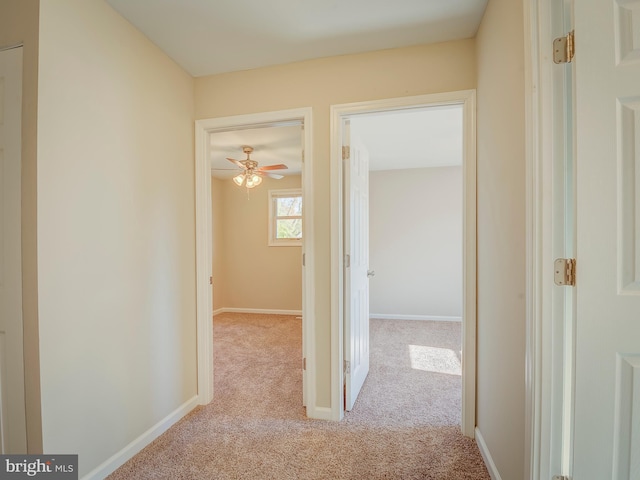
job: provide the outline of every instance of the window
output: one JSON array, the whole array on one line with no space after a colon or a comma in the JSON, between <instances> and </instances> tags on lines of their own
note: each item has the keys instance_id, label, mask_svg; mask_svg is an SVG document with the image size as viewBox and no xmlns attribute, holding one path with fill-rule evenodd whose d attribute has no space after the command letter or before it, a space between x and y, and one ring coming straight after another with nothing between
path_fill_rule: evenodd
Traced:
<instances>
[{"instance_id":1,"label":"window","mask_svg":"<svg viewBox=\"0 0 640 480\"><path fill-rule=\"evenodd\" d=\"M302 193L301 189L289 189L285 190L269 190L269 246L293 246L302 244Z\"/></svg>"}]
</instances>

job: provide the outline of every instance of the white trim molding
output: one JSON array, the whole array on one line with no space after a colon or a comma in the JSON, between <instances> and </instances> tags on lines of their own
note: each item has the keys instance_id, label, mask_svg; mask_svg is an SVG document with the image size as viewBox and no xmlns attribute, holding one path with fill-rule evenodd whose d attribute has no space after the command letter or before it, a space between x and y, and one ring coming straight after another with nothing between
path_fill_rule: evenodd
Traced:
<instances>
[{"instance_id":1,"label":"white trim molding","mask_svg":"<svg viewBox=\"0 0 640 480\"><path fill-rule=\"evenodd\" d=\"M196 199L196 312L198 401L200 405L208 404L213 398L213 334L212 315L213 305L210 278L212 274L212 216L211 193L211 174L209 158L210 146L208 128L206 121L197 121L195 127L195 177Z\"/></svg>"},{"instance_id":2,"label":"white trim molding","mask_svg":"<svg viewBox=\"0 0 640 480\"><path fill-rule=\"evenodd\" d=\"M464 243L463 258L463 349L466 360L463 367L462 431L465 436L473 437L475 433L476 369L476 128L475 123L476 95L475 90L460 91L404 97L374 101L334 105L330 107L331 239L331 396L332 419L339 420L343 417L343 339L344 333L343 304L343 257L343 208L342 147L343 143L342 120L352 115L379 112L397 111L405 109L457 104L463 106L463 203L464 207L463 230Z\"/></svg>"},{"instance_id":3,"label":"white trim molding","mask_svg":"<svg viewBox=\"0 0 640 480\"><path fill-rule=\"evenodd\" d=\"M82 480L101 480L116 470L167 430L197 406L199 402L198 396L194 396L164 418L130 443L121 450L109 458L97 467L82 477Z\"/></svg>"},{"instance_id":4,"label":"white trim molding","mask_svg":"<svg viewBox=\"0 0 640 480\"><path fill-rule=\"evenodd\" d=\"M482 457L485 463L485 465L492 480L501 480L501 477L491 455L487 445L479 429L477 427L475 430L475 439Z\"/></svg>"},{"instance_id":5,"label":"white trim molding","mask_svg":"<svg viewBox=\"0 0 640 480\"><path fill-rule=\"evenodd\" d=\"M306 359L307 368L304 372L303 387L303 401L307 408L307 416L313 418L324 418L324 414L316 406L315 323L315 273L314 237L313 142L312 107L197 120L195 124L196 154L195 164L196 204L196 249L198 376L199 404L209 403L213 397L213 348L212 319L213 313L210 280L212 266L211 169L209 160L210 156L210 135L215 132L249 127L272 126L293 121L300 122L303 128L304 148L302 172L303 216L303 252L305 263L303 270L302 311L268 310L253 310L249 313L264 313L287 312L282 314L302 315L303 354Z\"/></svg>"}]
</instances>

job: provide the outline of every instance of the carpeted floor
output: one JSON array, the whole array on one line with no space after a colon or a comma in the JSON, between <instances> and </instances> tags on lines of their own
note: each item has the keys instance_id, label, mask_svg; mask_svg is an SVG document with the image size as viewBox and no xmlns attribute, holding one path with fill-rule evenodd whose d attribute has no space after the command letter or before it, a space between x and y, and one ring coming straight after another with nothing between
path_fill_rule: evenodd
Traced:
<instances>
[{"instance_id":1,"label":"carpeted floor","mask_svg":"<svg viewBox=\"0 0 640 480\"><path fill-rule=\"evenodd\" d=\"M341 423L307 419L302 405L301 358L301 321L291 316L220 314L214 319L214 399L211 404L196 409L110 476L110 480L131 479L389 479L490 479L475 442L460 434L461 382L459 373L460 323L371 320L371 370L354 408Z\"/></svg>"}]
</instances>

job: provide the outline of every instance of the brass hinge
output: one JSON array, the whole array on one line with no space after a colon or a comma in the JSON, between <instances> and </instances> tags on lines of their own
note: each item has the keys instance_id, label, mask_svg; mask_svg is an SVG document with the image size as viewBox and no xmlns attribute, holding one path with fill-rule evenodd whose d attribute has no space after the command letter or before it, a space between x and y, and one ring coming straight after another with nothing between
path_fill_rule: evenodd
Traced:
<instances>
[{"instance_id":1,"label":"brass hinge","mask_svg":"<svg viewBox=\"0 0 640 480\"><path fill-rule=\"evenodd\" d=\"M305 161L305 152L306 151L302 150L301 159L303 164Z\"/></svg>"},{"instance_id":2,"label":"brass hinge","mask_svg":"<svg viewBox=\"0 0 640 480\"><path fill-rule=\"evenodd\" d=\"M346 360L344 360L344 374L350 374L350 361Z\"/></svg>"},{"instance_id":3,"label":"brass hinge","mask_svg":"<svg viewBox=\"0 0 640 480\"><path fill-rule=\"evenodd\" d=\"M210 285L213 285L213 277L211 276L210 275L209 280Z\"/></svg>"},{"instance_id":4,"label":"brass hinge","mask_svg":"<svg viewBox=\"0 0 640 480\"><path fill-rule=\"evenodd\" d=\"M348 268L350 267L350 256L351 255L347 254L345 256L345 267Z\"/></svg>"},{"instance_id":5,"label":"brass hinge","mask_svg":"<svg viewBox=\"0 0 640 480\"><path fill-rule=\"evenodd\" d=\"M553 59L554 63L559 64L567 63L571 62L575 53L574 34L573 30L565 36L561 37L555 39L553 43Z\"/></svg>"},{"instance_id":6,"label":"brass hinge","mask_svg":"<svg viewBox=\"0 0 640 480\"><path fill-rule=\"evenodd\" d=\"M560 258L555 260L554 265L554 281L556 285L563 286L575 286L576 278L576 259L570 259Z\"/></svg>"},{"instance_id":7,"label":"brass hinge","mask_svg":"<svg viewBox=\"0 0 640 480\"><path fill-rule=\"evenodd\" d=\"M348 146L343 146L342 149L342 160L346 160L350 158L350 147Z\"/></svg>"},{"instance_id":8,"label":"brass hinge","mask_svg":"<svg viewBox=\"0 0 640 480\"><path fill-rule=\"evenodd\" d=\"M303 358L303 364L302 369L306 371L306 358Z\"/></svg>"},{"instance_id":9,"label":"brass hinge","mask_svg":"<svg viewBox=\"0 0 640 480\"><path fill-rule=\"evenodd\" d=\"M305 254L304 252L302 255L302 266L305 266L306 261Z\"/></svg>"}]
</instances>

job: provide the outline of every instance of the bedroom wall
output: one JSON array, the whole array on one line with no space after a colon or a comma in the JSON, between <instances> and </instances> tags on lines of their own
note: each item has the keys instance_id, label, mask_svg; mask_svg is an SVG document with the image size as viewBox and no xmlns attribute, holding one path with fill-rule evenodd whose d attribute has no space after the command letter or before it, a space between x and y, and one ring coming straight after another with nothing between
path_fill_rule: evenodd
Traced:
<instances>
[{"instance_id":1,"label":"bedroom wall","mask_svg":"<svg viewBox=\"0 0 640 480\"><path fill-rule=\"evenodd\" d=\"M215 185L219 190L218 199L221 203L213 210L220 219L214 220L214 224L220 224L222 232L219 245L214 245L214 257L220 258L222 264L218 267L223 273L222 282L216 282L214 273L214 290L220 288L224 291L223 302L218 308L274 310L284 310L299 314L302 308L302 279L301 246L268 246L268 225L269 217L268 193L270 189L301 188L301 175L291 175L279 180L265 178L260 186L251 190L248 197L246 188L239 188L230 180L216 180Z\"/></svg>"},{"instance_id":2,"label":"bedroom wall","mask_svg":"<svg viewBox=\"0 0 640 480\"><path fill-rule=\"evenodd\" d=\"M377 273L370 281L370 311L371 315L395 316L446 317L461 321L462 311L462 166L455 166L370 172L369 198L370 202L370 268Z\"/></svg>"},{"instance_id":3,"label":"bedroom wall","mask_svg":"<svg viewBox=\"0 0 640 480\"><path fill-rule=\"evenodd\" d=\"M0 5L0 48L23 44L22 103L22 159L21 210L22 288L25 383L25 394L27 433L27 447L29 453L40 453L42 449L40 391L40 371L38 317L37 229L37 134L38 78L39 0L1 0Z\"/></svg>"},{"instance_id":4,"label":"bedroom wall","mask_svg":"<svg viewBox=\"0 0 640 480\"><path fill-rule=\"evenodd\" d=\"M212 216L212 269L213 283L212 287L213 309L214 313L226 305L226 279L224 265L224 233L225 235L224 222L224 180L212 177L211 182Z\"/></svg>"},{"instance_id":5,"label":"bedroom wall","mask_svg":"<svg viewBox=\"0 0 640 480\"><path fill-rule=\"evenodd\" d=\"M502 479L525 478L524 464L525 446L525 219L525 106L524 65L524 22L522 1L490 0L477 37L478 88L477 93L477 155L478 273L477 384L477 426Z\"/></svg>"},{"instance_id":6,"label":"bedroom wall","mask_svg":"<svg viewBox=\"0 0 640 480\"><path fill-rule=\"evenodd\" d=\"M332 104L337 104L476 88L476 66L475 41L470 39L431 45L394 49L355 55L346 55L199 78L195 79L195 118L201 119L305 107L313 107L313 158L315 277L315 350L317 407L331 407L331 339L330 316L331 312L330 189L329 111Z\"/></svg>"},{"instance_id":7,"label":"bedroom wall","mask_svg":"<svg viewBox=\"0 0 640 480\"><path fill-rule=\"evenodd\" d=\"M195 406L197 391L195 284L195 229L193 79L102 0L58 0L40 2L38 150L38 245L40 344L43 440L45 453L78 453L80 478L94 470L96 479L106 476L99 466L172 414Z\"/></svg>"}]
</instances>

